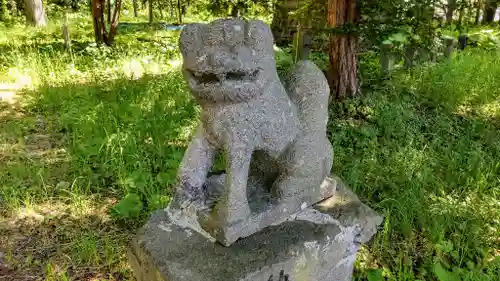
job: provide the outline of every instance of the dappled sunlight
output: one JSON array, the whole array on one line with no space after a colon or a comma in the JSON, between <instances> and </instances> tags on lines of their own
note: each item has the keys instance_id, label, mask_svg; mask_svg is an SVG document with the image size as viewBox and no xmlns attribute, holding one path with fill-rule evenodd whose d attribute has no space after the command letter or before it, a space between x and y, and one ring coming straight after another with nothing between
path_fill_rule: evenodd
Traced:
<instances>
[{"instance_id":1,"label":"dappled sunlight","mask_svg":"<svg viewBox=\"0 0 500 281\"><path fill-rule=\"evenodd\" d=\"M175 59L173 60L169 60L168 59L167 64L170 66L174 69L180 68L181 67L183 62L182 61L181 59Z\"/></svg>"},{"instance_id":2,"label":"dappled sunlight","mask_svg":"<svg viewBox=\"0 0 500 281\"><path fill-rule=\"evenodd\" d=\"M110 217L109 210L116 203L115 199L104 198L95 196L76 196L70 192L71 188L68 192L68 198L63 197L38 204L31 204L12 211L10 216L0 218L0 250L8 254L6 261L8 270L4 276L13 280L28 280L27 277L45 275L48 280L64 280L62 279L49 279L64 276L71 276L71 280L88 280L92 278L99 280L114 280L121 277L117 275L110 276L108 267L122 268L122 274L128 274L129 269L125 259L126 244L122 243L130 238L130 232L115 226Z\"/></svg>"},{"instance_id":3,"label":"dappled sunlight","mask_svg":"<svg viewBox=\"0 0 500 281\"><path fill-rule=\"evenodd\" d=\"M66 197L62 197L58 199L49 199L48 201L39 203L32 203L26 202L25 206L19 208L11 211L11 217L6 223L11 226L18 225L18 223L34 225L40 224L47 220L60 219L84 220L87 218L92 218L102 222L109 222L111 219L109 212L111 208L117 201L112 198L105 198L89 195L80 195L72 193L71 190L77 190L79 189L68 185L66 191L59 186L58 187L61 193L67 193ZM63 181L58 185L65 185Z\"/></svg>"},{"instance_id":4,"label":"dappled sunlight","mask_svg":"<svg viewBox=\"0 0 500 281\"><path fill-rule=\"evenodd\" d=\"M470 193L465 196L449 195L440 195L432 194L428 196L431 202L430 210L433 214L438 215L460 217L464 219L476 219L478 218L485 222L483 231L484 231L488 234L484 236L492 243L498 240L499 238L497 234L500 233L500 201L496 198L488 196L484 196L474 193Z\"/></svg>"},{"instance_id":5,"label":"dappled sunlight","mask_svg":"<svg viewBox=\"0 0 500 281\"><path fill-rule=\"evenodd\" d=\"M479 115L489 119L493 119L498 118L500 117L500 100L496 98L496 100L490 102L482 105L478 107L477 112L478 110Z\"/></svg>"}]
</instances>

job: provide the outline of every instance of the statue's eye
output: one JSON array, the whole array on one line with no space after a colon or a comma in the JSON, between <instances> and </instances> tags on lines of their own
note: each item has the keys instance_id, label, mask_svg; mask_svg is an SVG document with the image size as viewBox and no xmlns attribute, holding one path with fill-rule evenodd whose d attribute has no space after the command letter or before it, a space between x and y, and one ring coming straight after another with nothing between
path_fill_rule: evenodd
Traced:
<instances>
[{"instance_id":1,"label":"statue's eye","mask_svg":"<svg viewBox=\"0 0 500 281\"><path fill-rule=\"evenodd\" d=\"M218 82L220 81L217 75L213 73L204 73L200 78L200 82L205 83Z\"/></svg>"},{"instance_id":2,"label":"statue's eye","mask_svg":"<svg viewBox=\"0 0 500 281\"><path fill-rule=\"evenodd\" d=\"M236 71L238 72L229 72L226 74L226 78L229 80L241 80L246 77L246 73L241 71Z\"/></svg>"}]
</instances>

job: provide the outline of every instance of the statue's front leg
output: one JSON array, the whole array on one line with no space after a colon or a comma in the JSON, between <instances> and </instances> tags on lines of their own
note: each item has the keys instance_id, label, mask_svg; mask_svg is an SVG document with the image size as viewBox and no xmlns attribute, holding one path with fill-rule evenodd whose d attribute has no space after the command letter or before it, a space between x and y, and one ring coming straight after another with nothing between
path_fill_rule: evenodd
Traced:
<instances>
[{"instance_id":1,"label":"statue's front leg","mask_svg":"<svg viewBox=\"0 0 500 281\"><path fill-rule=\"evenodd\" d=\"M217 217L222 223L231 224L240 220L247 219L251 213L247 196L247 183L252 153L253 149L244 146L233 145L227 149L227 159L228 157L227 169L224 193L218 201L216 208Z\"/></svg>"},{"instance_id":2,"label":"statue's front leg","mask_svg":"<svg viewBox=\"0 0 500 281\"><path fill-rule=\"evenodd\" d=\"M216 151L216 148L211 145L206 138L206 134L202 126L200 125L193 139L190 143L185 153L179 168L178 177L178 184L175 196L175 202L180 207L193 201L201 197L203 192L202 188L207 176L207 174L212 165Z\"/></svg>"}]
</instances>

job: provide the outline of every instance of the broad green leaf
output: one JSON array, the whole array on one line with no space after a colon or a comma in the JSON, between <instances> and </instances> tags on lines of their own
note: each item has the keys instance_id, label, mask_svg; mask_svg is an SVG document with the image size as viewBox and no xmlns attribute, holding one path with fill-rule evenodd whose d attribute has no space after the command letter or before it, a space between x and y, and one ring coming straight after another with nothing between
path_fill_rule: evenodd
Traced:
<instances>
[{"instance_id":1,"label":"broad green leaf","mask_svg":"<svg viewBox=\"0 0 500 281\"><path fill-rule=\"evenodd\" d=\"M434 264L434 272L438 278L439 281L459 281L462 279L454 273L446 270L441 264L440 262Z\"/></svg>"},{"instance_id":2,"label":"broad green leaf","mask_svg":"<svg viewBox=\"0 0 500 281\"><path fill-rule=\"evenodd\" d=\"M391 36L392 40L398 42L403 43L407 41L407 39L405 35L401 33L396 33Z\"/></svg>"},{"instance_id":3,"label":"broad green leaf","mask_svg":"<svg viewBox=\"0 0 500 281\"><path fill-rule=\"evenodd\" d=\"M140 214L143 208L143 204L138 194L129 194L119 201L111 210L111 214L117 217L126 218L137 218Z\"/></svg>"},{"instance_id":4,"label":"broad green leaf","mask_svg":"<svg viewBox=\"0 0 500 281\"><path fill-rule=\"evenodd\" d=\"M378 269L369 269L367 272L367 280L370 281L383 281L384 279L382 275L382 270Z\"/></svg>"}]
</instances>

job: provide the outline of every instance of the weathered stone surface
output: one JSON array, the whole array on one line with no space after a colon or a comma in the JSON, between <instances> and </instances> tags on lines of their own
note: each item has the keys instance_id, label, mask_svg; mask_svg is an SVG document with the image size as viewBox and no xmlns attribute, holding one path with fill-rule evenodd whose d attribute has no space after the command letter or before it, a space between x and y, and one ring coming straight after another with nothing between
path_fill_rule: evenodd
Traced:
<instances>
[{"instance_id":1,"label":"weathered stone surface","mask_svg":"<svg viewBox=\"0 0 500 281\"><path fill-rule=\"evenodd\" d=\"M336 181L326 178L318 188L308 189L302 189L300 194L297 194L284 200L276 201L265 192L263 183L259 182L255 179L250 178L249 183L253 192L250 193L249 202L252 213L246 220L242 220L236 223L229 225L219 223L212 215L214 203L223 191L225 178L223 174L210 177L206 186L205 200L197 201L181 210L177 210L168 206L167 211L174 220L183 220L178 224L182 224L205 235L209 235L224 245L229 245L235 242L239 238L246 237L257 232L262 229L271 225L275 225L283 222L299 210L308 207L311 202L318 202L333 195L336 189Z\"/></svg>"},{"instance_id":2,"label":"weathered stone surface","mask_svg":"<svg viewBox=\"0 0 500 281\"><path fill-rule=\"evenodd\" d=\"M299 210L303 204L307 207L329 196L333 193L321 188L323 180L330 172L333 161L332 147L326 136L329 90L327 81L320 69L310 61L303 61L297 64L290 74L286 90L278 76L274 59L273 40L270 28L261 21L246 21L235 19L226 19L207 24L193 24L185 26L180 39L180 47L183 58L183 72L190 90L202 109L199 127L185 154L178 173L179 183L171 208L198 216L199 226L223 244L230 245L239 237L247 236ZM212 166L216 154L221 152L227 156L227 164L222 183L223 189L207 210L201 210L195 206L204 206L207 182L213 181L207 175ZM265 204L263 209L253 209L247 195L259 187L274 204ZM249 184L252 178L256 184Z\"/></svg>"},{"instance_id":3,"label":"weathered stone surface","mask_svg":"<svg viewBox=\"0 0 500 281\"><path fill-rule=\"evenodd\" d=\"M351 280L353 265L360 245L368 241L376 231L377 226L381 223L381 218L372 210L360 202L356 196L342 185L337 178L329 181L338 183L334 196L310 208L305 209L289 217L287 221L267 228L255 234L237 241L228 247L215 243L206 237L188 227L173 221L168 212L161 210L152 215L148 223L143 227L134 241L129 257L138 281L261 281L278 280L281 271L288 276L289 281L346 281Z\"/></svg>"}]
</instances>

